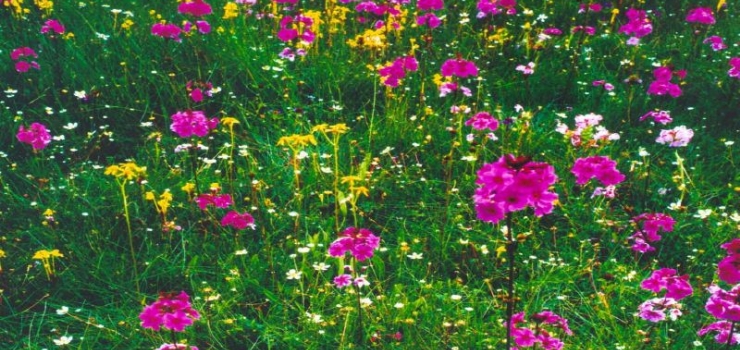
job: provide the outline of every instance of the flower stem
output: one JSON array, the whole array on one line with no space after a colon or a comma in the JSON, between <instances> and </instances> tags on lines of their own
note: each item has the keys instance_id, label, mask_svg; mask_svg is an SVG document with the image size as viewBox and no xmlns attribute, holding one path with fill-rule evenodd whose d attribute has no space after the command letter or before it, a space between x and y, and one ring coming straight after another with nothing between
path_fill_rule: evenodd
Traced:
<instances>
[{"instance_id":1,"label":"flower stem","mask_svg":"<svg viewBox=\"0 0 740 350\"><path fill-rule=\"evenodd\" d=\"M508 290L506 304L507 302L507 308L506 312L507 320L507 334L506 343L507 349L511 349L511 339L512 319L514 312L515 303L514 286L514 267L515 254L517 246L517 242L514 238L512 224L512 218L511 213L507 213L506 217L507 237L508 240L506 245L508 265L508 284L507 286Z\"/></svg>"},{"instance_id":2,"label":"flower stem","mask_svg":"<svg viewBox=\"0 0 740 350\"><path fill-rule=\"evenodd\" d=\"M128 239L130 250L133 266L134 277L136 286L137 293L140 293L140 287L138 275L137 263L133 241L132 232L128 207L127 197L125 189L125 180L120 181L120 187L124 210L124 214L127 227Z\"/></svg>"},{"instance_id":3,"label":"flower stem","mask_svg":"<svg viewBox=\"0 0 740 350\"><path fill-rule=\"evenodd\" d=\"M736 322L732 320L728 338L725 349L730 349L731 347L731 343L733 338L733 334L735 327Z\"/></svg>"}]
</instances>

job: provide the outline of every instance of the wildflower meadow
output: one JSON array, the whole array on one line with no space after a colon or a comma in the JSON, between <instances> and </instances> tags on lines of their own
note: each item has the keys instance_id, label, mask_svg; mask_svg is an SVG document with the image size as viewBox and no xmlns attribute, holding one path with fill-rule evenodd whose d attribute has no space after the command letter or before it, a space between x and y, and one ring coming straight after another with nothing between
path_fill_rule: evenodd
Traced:
<instances>
[{"instance_id":1,"label":"wildflower meadow","mask_svg":"<svg viewBox=\"0 0 740 350\"><path fill-rule=\"evenodd\" d=\"M3 0L0 9L0 349L614 349L732 349L740 347L740 167L740 55L740 2L721 0L623 0L601 1L529 0L227 0L99 1Z\"/></svg>"}]
</instances>

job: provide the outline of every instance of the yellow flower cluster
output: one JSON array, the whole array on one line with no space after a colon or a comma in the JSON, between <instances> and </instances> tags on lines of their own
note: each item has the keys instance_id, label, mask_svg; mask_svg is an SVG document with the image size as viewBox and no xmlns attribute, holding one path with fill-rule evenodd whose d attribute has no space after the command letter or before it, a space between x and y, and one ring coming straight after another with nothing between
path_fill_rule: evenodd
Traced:
<instances>
[{"instance_id":1,"label":"yellow flower cluster","mask_svg":"<svg viewBox=\"0 0 740 350\"><path fill-rule=\"evenodd\" d=\"M224 7L224 14L222 18L226 20L237 18L239 14L239 9L237 4L233 2L228 2Z\"/></svg>"},{"instance_id":2,"label":"yellow flower cluster","mask_svg":"<svg viewBox=\"0 0 740 350\"><path fill-rule=\"evenodd\" d=\"M362 34L357 35L354 39L349 39L347 42L348 45L353 48L357 48L369 50L380 50L384 49L388 46L387 42L386 31L385 27L378 29L369 29L365 30Z\"/></svg>"},{"instance_id":3,"label":"yellow flower cluster","mask_svg":"<svg viewBox=\"0 0 740 350\"><path fill-rule=\"evenodd\" d=\"M23 17L23 15L30 13L30 10L22 7L23 3L23 0L3 0L3 6L11 8L14 17L18 18Z\"/></svg>"},{"instance_id":4,"label":"yellow flower cluster","mask_svg":"<svg viewBox=\"0 0 740 350\"><path fill-rule=\"evenodd\" d=\"M168 209L171 205L173 198L172 193L167 189L160 195L158 201L156 198L156 194L152 191L148 191L145 195L145 199L153 202L155 206L157 212L162 215L166 215Z\"/></svg>"},{"instance_id":5,"label":"yellow flower cluster","mask_svg":"<svg viewBox=\"0 0 740 350\"><path fill-rule=\"evenodd\" d=\"M32 258L36 260L41 260L48 280L51 280L51 276L55 275L55 267L54 258L61 258L65 256L57 249L52 250L40 250L35 253Z\"/></svg>"},{"instance_id":6,"label":"yellow flower cluster","mask_svg":"<svg viewBox=\"0 0 740 350\"><path fill-rule=\"evenodd\" d=\"M37 9L44 11L46 15L50 15L52 13L54 4L52 1L48 0L34 0L34 4L39 8Z\"/></svg>"},{"instance_id":7,"label":"yellow flower cluster","mask_svg":"<svg viewBox=\"0 0 740 350\"><path fill-rule=\"evenodd\" d=\"M132 20L128 18L124 20L125 21L121 24L121 28L124 30L130 30L130 29L134 24L133 20Z\"/></svg>"},{"instance_id":8,"label":"yellow flower cluster","mask_svg":"<svg viewBox=\"0 0 740 350\"><path fill-rule=\"evenodd\" d=\"M330 133L337 134L343 134L349 131L349 129L345 123L338 123L340 124L335 124L330 126L327 124L321 124L316 126L312 128L312 132Z\"/></svg>"},{"instance_id":9,"label":"yellow flower cluster","mask_svg":"<svg viewBox=\"0 0 740 350\"><path fill-rule=\"evenodd\" d=\"M334 34L340 31L340 29L346 21L346 17L347 13L351 11L349 8L341 6L336 6L332 9L326 11L329 12L329 33Z\"/></svg>"},{"instance_id":10,"label":"yellow flower cluster","mask_svg":"<svg viewBox=\"0 0 740 350\"><path fill-rule=\"evenodd\" d=\"M146 171L146 167L141 167L137 166L135 162L127 162L115 165L115 164L107 167L104 173L106 175L111 175L119 179L132 180L140 177L144 175Z\"/></svg>"},{"instance_id":11,"label":"yellow flower cluster","mask_svg":"<svg viewBox=\"0 0 740 350\"><path fill-rule=\"evenodd\" d=\"M278 146L287 146L293 149L298 149L296 148L304 147L310 145L317 145L317 142L314 136L310 134L308 135L301 135L295 134L290 136L284 136L279 139L277 143Z\"/></svg>"}]
</instances>

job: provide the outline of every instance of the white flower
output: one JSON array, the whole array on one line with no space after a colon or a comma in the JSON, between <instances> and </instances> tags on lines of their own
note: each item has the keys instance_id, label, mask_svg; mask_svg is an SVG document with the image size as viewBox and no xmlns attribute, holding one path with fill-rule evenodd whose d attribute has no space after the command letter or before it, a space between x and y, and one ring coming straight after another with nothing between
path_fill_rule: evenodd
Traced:
<instances>
[{"instance_id":1,"label":"white flower","mask_svg":"<svg viewBox=\"0 0 740 350\"><path fill-rule=\"evenodd\" d=\"M325 271L329 269L330 267L330 266L322 262L320 263L315 263L311 266L317 271Z\"/></svg>"},{"instance_id":2,"label":"white flower","mask_svg":"<svg viewBox=\"0 0 740 350\"><path fill-rule=\"evenodd\" d=\"M53 339L53 342L58 346L62 346L70 344L73 339L73 337L72 336L68 336L64 335L66 336L62 336L58 339Z\"/></svg>"},{"instance_id":3,"label":"white flower","mask_svg":"<svg viewBox=\"0 0 740 350\"><path fill-rule=\"evenodd\" d=\"M301 271L297 271L294 269L290 269L286 274L286 278L289 280L298 280L301 278L302 274L302 272Z\"/></svg>"},{"instance_id":4,"label":"white flower","mask_svg":"<svg viewBox=\"0 0 740 350\"><path fill-rule=\"evenodd\" d=\"M69 308L66 306L62 306L61 308L56 310L56 313L59 315L64 315L68 313L69 312Z\"/></svg>"},{"instance_id":5,"label":"white flower","mask_svg":"<svg viewBox=\"0 0 740 350\"><path fill-rule=\"evenodd\" d=\"M407 255L408 258L412 260L419 260L423 258L423 253L418 253L414 252L411 254Z\"/></svg>"},{"instance_id":6,"label":"white flower","mask_svg":"<svg viewBox=\"0 0 740 350\"><path fill-rule=\"evenodd\" d=\"M243 250L239 250L235 252L235 255L245 255L247 254L247 250L245 249L241 249Z\"/></svg>"},{"instance_id":7,"label":"white flower","mask_svg":"<svg viewBox=\"0 0 740 350\"><path fill-rule=\"evenodd\" d=\"M693 217L704 219L708 218L712 213L712 209L701 209L697 211L697 212Z\"/></svg>"}]
</instances>

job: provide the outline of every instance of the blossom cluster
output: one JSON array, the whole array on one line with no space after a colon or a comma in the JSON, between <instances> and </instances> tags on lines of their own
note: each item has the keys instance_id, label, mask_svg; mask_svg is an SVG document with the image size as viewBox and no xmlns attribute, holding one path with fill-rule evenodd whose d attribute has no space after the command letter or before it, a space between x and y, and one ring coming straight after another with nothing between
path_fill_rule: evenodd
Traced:
<instances>
[{"instance_id":1,"label":"blossom cluster","mask_svg":"<svg viewBox=\"0 0 740 350\"><path fill-rule=\"evenodd\" d=\"M29 47L20 47L13 50L10 55L12 60L16 61L15 66L16 71L20 73L25 73L31 68L39 70L40 68L39 64L36 61L28 60L28 58L38 58L38 54L34 50Z\"/></svg>"},{"instance_id":2,"label":"blossom cluster","mask_svg":"<svg viewBox=\"0 0 740 350\"><path fill-rule=\"evenodd\" d=\"M740 343L740 329L738 329L738 322L740 322L740 283L740 249L740 239L736 238L720 246L726 250L728 255L718 263L717 270L720 280L729 284L736 284L727 291L715 284L710 285L707 290L710 294L704 309L711 315L718 319L718 320L704 327L698 331L698 335L703 336L713 331L717 332L714 339L717 343L735 345Z\"/></svg>"},{"instance_id":3,"label":"blossom cluster","mask_svg":"<svg viewBox=\"0 0 740 350\"><path fill-rule=\"evenodd\" d=\"M328 252L333 257L342 257L348 252L356 259L359 261L363 261L373 256L375 251L378 247L380 242L380 238L376 236L368 229L364 228L348 227L340 233L340 238L331 243Z\"/></svg>"},{"instance_id":4,"label":"blossom cluster","mask_svg":"<svg viewBox=\"0 0 740 350\"><path fill-rule=\"evenodd\" d=\"M214 129L218 126L219 120L216 118L208 118L203 111L196 111L188 110L186 111L179 111L171 116L172 120L170 128L173 132L177 133L179 137L184 138L190 137L194 135L200 137L206 136L210 130Z\"/></svg>"},{"instance_id":5,"label":"blossom cluster","mask_svg":"<svg viewBox=\"0 0 740 350\"><path fill-rule=\"evenodd\" d=\"M483 18L489 16L493 16L501 14L514 15L518 12L516 11L517 1L515 0L479 0L476 6L479 12L477 14L477 18Z\"/></svg>"},{"instance_id":6,"label":"blossom cluster","mask_svg":"<svg viewBox=\"0 0 740 350\"><path fill-rule=\"evenodd\" d=\"M689 129L685 126L681 125L669 130L661 130L656 142L662 144L667 144L671 147L683 147L687 145L693 137L694 133L692 129Z\"/></svg>"},{"instance_id":7,"label":"blossom cluster","mask_svg":"<svg viewBox=\"0 0 740 350\"><path fill-rule=\"evenodd\" d=\"M637 228L636 232L629 239L633 241L632 250L637 252L644 253L653 251L656 249L649 244L655 242L662 240L659 231L672 232L676 221L669 215L661 213L644 213L632 218L631 221Z\"/></svg>"},{"instance_id":8,"label":"blossom cluster","mask_svg":"<svg viewBox=\"0 0 740 350\"><path fill-rule=\"evenodd\" d=\"M647 18L646 11L630 8L626 13L628 20L628 22L619 28L619 33L623 33L631 36L627 43L629 45L636 45L639 43L639 39L652 33L653 28L651 21Z\"/></svg>"},{"instance_id":9,"label":"blossom cluster","mask_svg":"<svg viewBox=\"0 0 740 350\"><path fill-rule=\"evenodd\" d=\"M416 18L416 24L420 26L426 25L431 29L437 28L441 24L441 20L433 11L443 10L444 4L442 0L419 0L417 3L417 7L420 11L426 13L419 14Z\"/></svg>"},{"instance_id":10,"label":"blossom cluster","mask_svg":"<svg viewBox=\"0 0 740 350\"><path fill-rule=\"evenodd\" d=\"M20 142L28 144L32 146L34 150L39 150L43 149L50 143L52 138L48 130L44 125L40 123L34 122L27 129L22 125L20 126L18 131L16 137Z\"/></svg>"},{"instance_id":11,"label":"blossom cluster","mask_svg":"<svg viewBox=\"0 0 740 350\"><path fill-rule=\"evenodd\" d=\"M150 34L178 42L182 42L181 34L188 34L195 29L202 34L207 34L211 32L211 26L209 22L204 20L196 20L194 24L189 21L185 21L181 27L175 24L162 22L152 25ZM212 9L211 5L202 0L182 1L178 6L178 13L185 15L189 15L198 18L212 13Z\"/></svg>"},{"instance_id":12,"label":"blossom cluster","mask_svg":"<svg viewBox=\"0 0 740 350\"><path fill-rule=\"evenodd\" d=\"M233 200L230 194L219 194L220 187L216 184L211 185L211 193L205 193L201 194L195 198L195 202L201 210L207 210L209 206L213 206L217 208L226 209L233 205ZM234 210L232 210L223 216L220 222L222 227L230 226L238 230L244 229L248 227L253 229L255 228L254 219L252 215L248 213L240 213Z\"/></svg>"},{"instance_id":13,"label":"blossom cluster","mask_svg":"<svg viewBox=\"0 0 740 350\"><path fill-rule=\"evenodd\" d=\"M412 56L404 56L397 58L390 64L379 69L378 72L381 77L381 82L385 85L391 87L397 87L400 83L401 80L405 78L408 71L418 71L418 61Z\"/></svg>"},{"instance_id":14,"label":"blossom cluster","mask_svg":"<svg viewBox=\"0 0 740 350\"><path fill-rule=\"evenodd\" d=\"M665 320L668 316L671 320L675 320L682 315L681 309L683 305L677 302L687 297L693 293L693 289L688 281L689 275L684 275L678 276L675 269L663 268L652 272L651 276L641 282L640 288L657 293L665 289L667 293L662 297L650 299L641 304L638 308L638 314L641 318L650 322L659 322Z\"/></svg>"},{"instance_id":15,"label":"blossom cluster","mask_svg":"<svg viewBox=\"0 0 740 350\"><path fill-rule=\"evenodd\" d=\"M140 314L141 326L147 328L158 331L163 327L172 331L179 332L183 332L185 328L193 324L194 321L200 319L200 314L191 305L189 296L183 291L176 295L165 293L160 294L158 300L151 304L146 306Z\"/></svg>"},{"instance_id":16,"label":"blossom cluster","mask_svg":"<svg viewBox=\"0 0 740 350\"><path fill-rule=\"evenodd\" d=\"M662 96L667 94L672 97L676 98L682 95L682 91L679 85L671 82L673 76L675 75L680 79L684 79L687 71L683 70L674 71L671 67L662 66L655 69L653 73L655 79L649 86L647 92L648 94Z\"/></svg>"},{"instance_id":17,"label":"blossom cluster","mask_svg":"<svg viewBox=\"0 0 740 350\"><path fill-rule=\"evenodd\" d=\"M491 223L497 223L509 213L522 210L528 207L533 207L535 216L540 216L551 213L554 207L554 203L558 197L556 193L549 191L549 187L555 183L557 178L553 167L547 163L530 161L529 157L516 157L512 155L504 155L496 162L484 164L477 173L476 188L473 198L478 219Z\"/></svg>"},{"instance_id":18,"label":"blossom cluster","mask_svg":"<svg viewBox=\"0 0 740 350\"><path fill-rule=\"evenodd\" d=\"M595 178L605 185L609 186L618 184L625 180L625 177L616 167L617 162L605 156L590 156L592 157L578 158L570 171L576 176L576 183L579 185L585 185L591 178Z\"/></svg>"},{"instance_id":19,"label":"blossom cluster","mask_svg":"<svg viewBox=\"0 0 740 350\"><path fill-rule=\"evenodd\" d=\"M513 315L511 319L511 324L507 325L510 330L515 343L518 346L511 349L520 349L517 347L540 347L546 350L561 350L564 346L564 342L554 336L553 330L547 330L544 326L552 327L567 335L574 335L569 327L566 319L550 311L546 310L541 312L533 314L529 319L535 323L534 328L530 327L518 327L518 325L525 322L525 313L521 312Z\"/></svg>"},{"instance_id":20,"label":"blossom cluster","mask_svg":"<svg viewBox=\"0 0 740 350\"><path fill-rule=\"evenodd\" d=\"M582 146L593 147L597 147L601 144L611 141L615 141L620 139L619 133L612 133L599 123L604 119L601 115L590 113L583 115L576 115L574 119L575 121L575 129L571 130L566 124L558 121L555 131L564 135L568 138L573 146L578 147Z\"/></svg>"}]
</instances>

